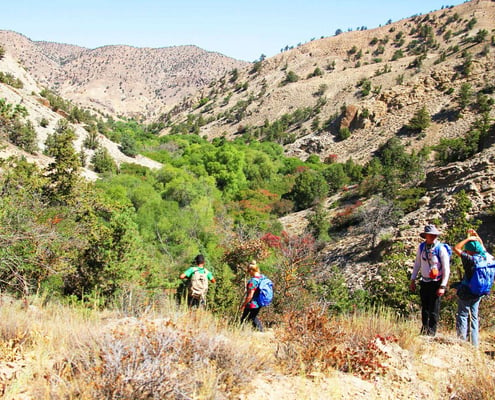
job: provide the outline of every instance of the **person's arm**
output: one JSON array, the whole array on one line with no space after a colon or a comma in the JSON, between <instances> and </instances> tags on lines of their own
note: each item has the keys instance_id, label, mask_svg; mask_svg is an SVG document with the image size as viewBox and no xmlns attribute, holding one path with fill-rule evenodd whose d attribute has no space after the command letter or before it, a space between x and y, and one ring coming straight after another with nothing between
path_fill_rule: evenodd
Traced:
<instances>
[{"instance_id":1,"label":"person's arm","mask_svg":"<svg viewBox=\"0 0 495 400\"><path fill-rule=\"evenodd\" d=\"M214 278L212 273L210 272L212 271L208 271L207 274L207 276L208 280L212 282L212 283L216 283L216 279Z\"/></svg>"},{"instance_id":2,"label":"person's arm","mask_svg":"<svg viewBox=\"0 0 495 400\"><path fill-rule=\"evenodd\" d=\"M444 295L446 290L450 275L450 257L447 251L443 245L439 254L440 260L442 267L443 271L441 284L437 292L437 295L440 296Z\"/></svg>"},{"instance_id":3,"label":"person's arm","mask_svg":"<svg viewBox=\"0 0 495 400\"><path fill-rule=\"evenodd\" d=\"M418 248L415 261L414 263L413 270L411 276L410 286L410 290L414 292L416 289L416 283L415 281L417 277L419 270L421 266L421 260L420 249Z\"/></svg>"},{"instance_id":4,"label":"person's arm","mask_svg":"<svg viewBox=\"0 0 495 400\"><path fill-rule=\"evenodd\" d=\"M480 243L482 246L484 251L486 251L486 249L483 242L481 238L478 234L474 229L469 229L467 232L468 236L478 237L477 238L477 239Z\"/></svg>"},{"instance_id":5,"label":"person's arm","mask_svg":"<svg viewBox=\"0 0 495 400\"><path fill-rule=\"evenodd\" d=\"M256 289L257 288L255 288L247 291L245 298L243 302L240 307L240 309L244 309L249 302L253 299Z\"/></svg>"},{"instance_id":6,"label":"person's arm","mask_svg":"<svg viewBox=\"0 0 495 400\"><path fill-rule=\"evenodd\" d=\"M481 238L480 240L479 236L470 236L457 243L454 247L454 252L459 256L461 256L461 254L463 251L463 249L464 245L470 241L480 241L482 245Z\"/></svg>"},{"instance_id":7,"label":"person's arm","mask_svg":"<svg viewBox=\"0 0 495 400\"><path fill-rule=\"evenodd\" d=\"M190 267L179 276L180 280L181 278L182 280L190 277L194 271L194 267Z\"/></svg>"}]
</instances>

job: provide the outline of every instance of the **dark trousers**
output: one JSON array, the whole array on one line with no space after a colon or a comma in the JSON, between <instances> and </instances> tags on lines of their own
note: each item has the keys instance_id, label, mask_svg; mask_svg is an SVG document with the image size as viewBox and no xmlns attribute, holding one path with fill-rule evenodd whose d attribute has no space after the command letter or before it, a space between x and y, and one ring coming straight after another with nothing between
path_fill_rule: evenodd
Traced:
<instances>
[{"instance_id":1,"label":"dark trousers","mask_svg":"<svg viewBox=\"0 0 495 400\"><path fill-rule=\"evenodd\" d=\"M261 332L263 331L263 327L261 322L257 317L259 312L261 308L249 308L245 307L243 313L241 317L241 323L244 323L246 319L250 321L255 329L259 330Z\"/></svg>"},{"instance_id":2,"label":"dark trousers","mask_svg":"<svg viewBox=\"0 0 495 400\"><path fill-rule=\"evenodd\" d=\"M430 282L420 282L420 290L422 322L422 326L421 333L430 336L435 336L437 329L439 319L440 307L440 296L436 295L442 281L434 281Z\"/></svg>"},{"instance_id":3,"label":"dark trousers","mask_svg":"<svg viewBox=\"0 0 495 400\"><path fill-rule=\"evenodd\" d=\"M191 296L188 296L188 303L189 307L194 308L206 307L206 303L204 299L202 298L195 298Z\"/></svg>"}]
</instances>

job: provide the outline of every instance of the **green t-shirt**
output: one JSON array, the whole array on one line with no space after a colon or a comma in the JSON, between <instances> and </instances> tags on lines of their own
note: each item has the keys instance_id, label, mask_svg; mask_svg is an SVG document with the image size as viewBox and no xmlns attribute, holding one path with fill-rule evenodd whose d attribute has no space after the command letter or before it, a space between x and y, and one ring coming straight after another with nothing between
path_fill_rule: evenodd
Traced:
<instances>
[{"instance_id":1,"label":"green t-shirt","mask_svg":"<svg viewBox=\"0 0 495 400\"><path fill-rule=\"evenodd\" d=\"M184 272L187 278L191 278L191 277L195 272L199 273L206 274L209 281L210 281L213 279L213 275L210 271L203 267L192 266Z\"/></svg>"}]
</instances>

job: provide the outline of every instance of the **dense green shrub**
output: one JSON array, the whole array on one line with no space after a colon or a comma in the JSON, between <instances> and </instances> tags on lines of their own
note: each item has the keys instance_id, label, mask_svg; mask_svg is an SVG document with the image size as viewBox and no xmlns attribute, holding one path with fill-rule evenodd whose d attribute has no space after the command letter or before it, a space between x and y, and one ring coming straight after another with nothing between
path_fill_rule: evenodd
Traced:
<instances>
[{"instance_id":1,"label":"dense green shrub","mask_svg":"<svg viewBox=\"0 0 495 400\"><path fill-rule=\"evenodd\" d=\"M24 150L30 153L35 153L38 149L37 136L36 131L30 120L25 123L21 123L20 121L16 121L10 126L9 131L9 140L14 144Z\"/></svg>"},{"instance_id":2,"label":"dense green shrub","mask_svg":"<svg viewBox=\"0 0 495 400\"><path fill-rule=\"evenodd\" d=\"M116 163L106 148L100 146L95 152L91 160L92 165L95 172L104 174L107 173L115 173L117 170L117 165Z\"/></svg>"},{"instance_id":3,"label":"dense green shrub","mask_svg":"<svg viewBox=\"0 0 495 400\"><path fill-rule=\"evenodd\" d=\"M406 128L414 132L419 132L423 131L429 127L431 123L431 117L426 108L426 106L424 106L417 111L415 113L406 126Z\"/></svg>"},{"instance_id":4,"label":"dense green shrub","mask_svg":"<svg viewBox=\"0 0 495 400\"><path fill-rule=\"evenodd\" d=\"M399 317L407 317L412 313L416 312L416 306L419 302L418 294L409 292L409 287L410 277L408 264L414 259L414 254L408 254L399 244L389 251L384 263L380 264L377 273L378 277L366 282L365 287L370 296L371 304L377 307L385 306L395 311Z\"/></svg>"},{"instance_id":5,"label":"dense green shrub","mask_svg":"<svg viewBox=\"0 0 495 400\"><path fill-rule=\"evenodd\" d=\"M296 211L308 208L316 204L328 195L328 185L323 175L319 172L312 170L304 170L296 177L294 185L290 193L288 193L287 198L291 199L294 203Z\"/></svg>"}]
</instances>

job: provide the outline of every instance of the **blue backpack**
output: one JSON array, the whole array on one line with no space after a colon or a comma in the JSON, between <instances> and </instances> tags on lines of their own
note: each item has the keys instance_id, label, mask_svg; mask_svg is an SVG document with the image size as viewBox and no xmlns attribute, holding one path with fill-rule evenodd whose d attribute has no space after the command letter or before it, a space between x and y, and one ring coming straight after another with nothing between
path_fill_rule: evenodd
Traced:
<instances>
[{"instance_id":1,"label":"blue backpack","mask_svg":"<svg viewBox=\"0 0 495 400\"><path fill-rule=\"evenodd\" d=\"M273 296L273 285L272 281L268 278L262 274L258 287L258 291L257 302L260 307L268 306L272 302Z\"/></svg>"},{"instance_id":2,"label":"blue backpack","mask_svg":"<svg viewBox=\"0 0 495 400\"><path fill-rule=\"evenodd\" d=\"M495 261L492 256L488 255L488 259L478 254L473 255L474 262L473 275L469 281L465 279L461 282L463 285L467 286L471 293L476 296L481 296L489 294L495 278Z\"/></svg>"}]
</instances>

